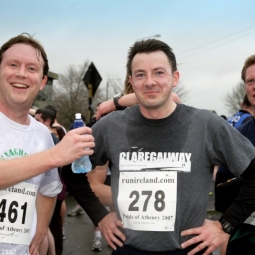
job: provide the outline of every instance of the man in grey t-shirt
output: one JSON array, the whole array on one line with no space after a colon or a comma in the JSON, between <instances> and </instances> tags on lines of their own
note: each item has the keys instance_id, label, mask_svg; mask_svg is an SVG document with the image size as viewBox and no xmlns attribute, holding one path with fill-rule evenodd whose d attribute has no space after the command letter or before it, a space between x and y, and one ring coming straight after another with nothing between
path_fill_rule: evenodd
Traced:
<instances>
[{"instance_id":1,"label":"man in grey t-shirt","mask_svg":"<svg viewBox=\"0 0 255 255\"><path fill-rule=\"evenodd\" d=\"M92 127L96 145L94 154L90 157L94 167L105 165L108 160L111 164L112 192L116 213L111 213L96 220L107 241L114 250L113 255L125 255L134 254L145 255L153 253L158 254L210 254L228 239L232 231L240 225L255 209L255 192L252 188L255 184L255 150L252 144L222 118L209 111L174 103L171 97L172 89L178 84L179 78L175 57L170 47L162 41L150 39L145 41L136 42L130 49L128 54L127 71L139 104L121 111L115 111L102 118ZM244 182L240 195L219 221L205 220L207 198L212 178L213 169L215 165L227 165L235 175L244 177ZM81 198L87 194L83 191L80 179L76 178L77 183L72 183L72 193L76 189L75 195L81 206L85 206ZM76 177L70 175L69 182Z\"/></svg>"}]
</instances>

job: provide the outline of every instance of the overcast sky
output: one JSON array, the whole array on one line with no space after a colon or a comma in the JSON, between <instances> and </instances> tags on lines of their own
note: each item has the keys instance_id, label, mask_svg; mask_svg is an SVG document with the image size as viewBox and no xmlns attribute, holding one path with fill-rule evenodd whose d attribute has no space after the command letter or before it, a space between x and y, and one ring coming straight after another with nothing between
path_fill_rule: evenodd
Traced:
<instances>
[{"instance_id":1,"label":"overcast sky","mask_svg":"<svg viewBox=\"0 0 255 255\"><path fill-rule=\"evenodd\" d=\"M126 58L129 47L138 39L160 35L159 39L169 44L176 56L179 70L181 74L181 83L189 93L189 105L200 108L215 110L219 114L230 115L225 107L222 96L232 89L241 80L240 73L244 62L247 57L255 53L255 0L249 0L115 0L16 0L12 1L0 0L0 41L1 45L10 38L24 32L32 33L43 45L48 55L50 70L55 73L64 73L67 67L71 65L81 65L86 61L93 62L103 79L100 86L105 86L107 79L120 78L124 83Z\"/></svg>"}]
</instances>

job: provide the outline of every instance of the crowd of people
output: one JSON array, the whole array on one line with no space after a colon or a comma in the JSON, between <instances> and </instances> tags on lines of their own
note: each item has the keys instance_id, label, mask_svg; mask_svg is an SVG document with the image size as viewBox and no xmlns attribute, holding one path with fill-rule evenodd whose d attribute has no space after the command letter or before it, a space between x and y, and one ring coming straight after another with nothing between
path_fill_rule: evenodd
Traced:
<instances>
[{"instance_id":1,"label":"crowd of people","mask_svg":"<svg viewBox=\"0 0 255 255\"><path fill-rule=\"evenodd\" d=\"M94 121L85 126L75 129L63 127L57 120L58 114L57 110L52 104L40 109L32 107L36 96L45 86L49 69L47 54L40 43L28 34L21 34L10 39L0 47L0 121L1 136L0 221L0 245L2 254L61 255L63 251L63 242L65 238L64 221L66 214L72 216L87 213L96 228L91 250L101 251L101 233L112 250L112 255L147 254L178 255L211 254L216 249L221 246L221 255L253 254L255 249L255 139L254 133L255 95L255 54L246 59L241 74L246 92L240 111L227 119L221 117L208 110L197 109L183 104L178 96L172 91L178 84L180 77L175 56L170 46L160 40L150 39L135 42L128 51L126 67L127 72L123 94L118 94L112 99L98 104ZM220 220L209 220L205 218L209 190L213 176L215 176L215 209L221 213ZM93 170L86 174L77 174L72 172L71 165L75 160L85 155L90 157ZM68 190L77 202L77 207L67 213L65 200Z\"/></svg>"}]
</instances>

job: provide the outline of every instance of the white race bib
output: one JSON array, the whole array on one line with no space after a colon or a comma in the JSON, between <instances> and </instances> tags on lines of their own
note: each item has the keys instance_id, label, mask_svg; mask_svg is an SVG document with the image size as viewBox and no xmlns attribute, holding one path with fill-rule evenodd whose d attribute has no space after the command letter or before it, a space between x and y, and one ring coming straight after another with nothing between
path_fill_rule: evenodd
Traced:
<instances>
[{"instance_id":1,"label":"white race bib","mask_svg":"<svg viewBox=\"0 0 255 255\"><path fill-rule=\"evenodd\" d=\"M18 244L29 245L31 240L31 231L33 216L35 209L35 203L38 187L37 185L29 183L23 182L22 183L16 184L12 186L0 191L0 242Z\"/></svg>"},{"instance_id":2,"label":"white race bib","mask_svg":"<svg viewBox=\"0 0 255 255\"><path fill-rule=\"evenodd\" d=\"M137 171L133 172L123 171L125 172L120 172L118 202L118 206L121 218L125 228L128 228L133 230L148 231L174 231L176 215L177 189L177 172L173 171Z\"/></svg>"}]
</instances>

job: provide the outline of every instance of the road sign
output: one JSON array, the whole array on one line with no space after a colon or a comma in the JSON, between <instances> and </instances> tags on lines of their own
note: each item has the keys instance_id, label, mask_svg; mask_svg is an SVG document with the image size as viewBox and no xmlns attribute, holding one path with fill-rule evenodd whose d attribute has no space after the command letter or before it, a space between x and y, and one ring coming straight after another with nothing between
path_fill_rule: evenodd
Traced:
<instances>
[{"instance_id":1,"label":"road sign","mask_svg":"<svg viewBox=\"0 0 255 255\"><path fill-rule=\"evenodd\" d=\"M84 82L89 91L89 97L92 98L94 96L97 89L99 85L102 80L102 79L93 62L91 62L91 63L87 70L83 79Z\"/></svg>"}]
</instances>

